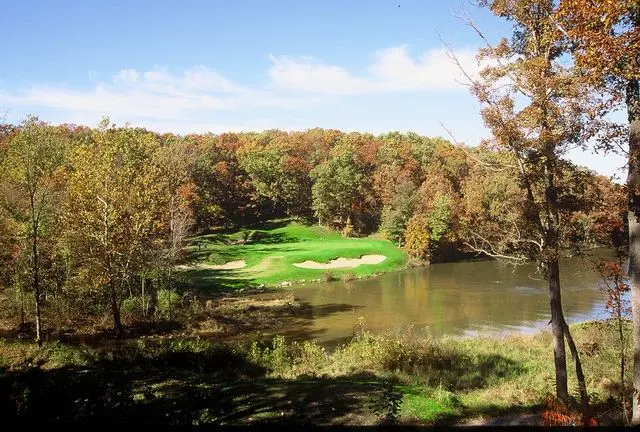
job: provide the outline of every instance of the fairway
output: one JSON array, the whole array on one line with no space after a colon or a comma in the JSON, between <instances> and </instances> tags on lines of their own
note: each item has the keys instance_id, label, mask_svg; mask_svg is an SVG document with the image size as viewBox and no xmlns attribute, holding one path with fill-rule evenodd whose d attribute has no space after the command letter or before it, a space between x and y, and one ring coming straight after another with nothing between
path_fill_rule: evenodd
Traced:
<instances>
[{"instance_id":1,"label":"fairway","mask_svg":"<svg viewBox=\"0 0 640 432\"><path fill-rule=\"evenodd\" d=\"M406 254L389 241L370 238L344 238L340 234L318 226L310 226L295 222L283 221L273 221L254 229L243 229L237 232L226 234L211 234L193 238L192 245L187 248L189 259L186 265L179 266L188 278L198 285L204 285L210 282L217 282L237 288L253 286L262 284L272 286L287 282L306 282L326 278L329 271L334 278L341 278L345 273L357 278L403 268L407 262ZM356 266L325 269L296 266L309 261L325 264L332 262L341 262ZM223 268L225 264L235 263L243 261L245 265L240 268ZM367 256L374 256L382 256L376 260L367 260Z\"/></svg>"}]
</instances>

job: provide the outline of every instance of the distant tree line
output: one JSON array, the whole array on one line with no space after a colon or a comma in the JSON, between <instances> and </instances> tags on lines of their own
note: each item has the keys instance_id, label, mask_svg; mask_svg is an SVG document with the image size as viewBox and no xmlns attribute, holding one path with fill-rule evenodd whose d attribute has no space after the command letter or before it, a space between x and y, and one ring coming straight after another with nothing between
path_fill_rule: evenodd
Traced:
<instances>
[{"instance_id":1,"label":"distant tree line","mask_svg":"<svg viewBox=\"0 0 640 432\"><path fill-rule=\"evenodd\" d=\"M97 128L69 125L49 125L30 117L18 126L4 125L0 136L0 279L3 296L23 325L34 312L39 343L43 308L70 321L109 310L116 333L122 333L121 308L134 297L143 299L139 307L152 316L158 309L158 290L170 300L175 280L174 269L189 235L221 227L233 228L279 217L294 217L362 235L378 231L421 261L443 260L457 253L474 251L480 238L500 243L500 251L521 250L520 237L531 233L525 189L519 180L512 154L482 146L470 148L441 139L394 132L378 136L319 129L287 133L276 129L263 132L190 135L156 134L140 128L117 127L104 120ZM559 166L559 211L568 228L563 231L562 244L595 243L602 217L618 218L617 209L611 210L611 200L622 188L603 177L565 161ZM500 169L486 169L487 162L501 165Z\"/></svg>"}]
</instances>

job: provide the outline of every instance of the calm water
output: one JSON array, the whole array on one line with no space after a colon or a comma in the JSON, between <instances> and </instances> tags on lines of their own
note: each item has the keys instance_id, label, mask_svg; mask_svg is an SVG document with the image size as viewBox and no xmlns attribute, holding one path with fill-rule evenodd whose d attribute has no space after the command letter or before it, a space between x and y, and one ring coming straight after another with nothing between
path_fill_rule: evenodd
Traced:
<instances>
[{"instance_id":1,"label":"calm water","mask_svg":"<svg viewBox=\"0 0 640 432\"><path fill-rule=\"evenodd\" d=\"M354 325L361 319L372 332L412 325L419 329L426 329L436 336L446 335L463 336L479 334L497 334L513 332L530 332L545 328L550 318L548 294L541 276L536 274L534 265L514 267L495 261L471 262L449 263L391 273L375 278L350 282L317 283L293 289L297 301L310 306L311 314L296 327L286 329L285 335L294 339L313 339L327 346L334 346L353 335ZM602 284L599 274L589 269L581 258L565 259L561 264L562 300L568 323L607 317L604 308L604 295L600 290Z\"/></svg>"}]
</instances>

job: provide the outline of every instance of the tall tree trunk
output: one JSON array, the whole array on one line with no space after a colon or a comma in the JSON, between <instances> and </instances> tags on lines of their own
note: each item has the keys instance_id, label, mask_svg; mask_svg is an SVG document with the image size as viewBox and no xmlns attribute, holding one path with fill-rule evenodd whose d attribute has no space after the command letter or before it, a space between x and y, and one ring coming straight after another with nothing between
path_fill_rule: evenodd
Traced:
<instances>
[{"instance_id":1,"label":"tall tree trunk","mask_svg":"<svg viewBox=\"0 0 640 432\"><path fill-rule=\"evenodd\" d=\"M38 246L38 221L35 210L33 193L31 199L32 227L31 240L32 269L33 275L32 282L32 286L34 294L35 308L36 340L38 346L42 346L42 333L41 310L41 299L39 273Z\"/></svg>"},{"instance_id":2,"label":"tall tree trunk","mask_svg":"<svg viewBox=\"0 0 640 432\"><path fill-rule=\"evenodd\" d=\"M558 259L550 261L546 266L549 292L550 296L551 321L553 338L554 354L555 378L556 396L561 403L567 405L569 400L567 377L566 356L564 340L565 332L565 324L562 310Z\"/></svg>"},{"instance_id":3,"label":"tall tree trunk","mask_svg":"<svg viewBox=\"0 0 640 432\"><path fill-rule=\"evenodd\" d=\"M110 300L112 313L114 324L114 331L119 339L123 333L123 329L121 321L120 312L117 296L115 284L112 278L110 278L109 283Z\"/></svg>"},{"instance_id":4,"label":"tall tree trunk","mask_svg":"<svg viewBox=\"0 0 640 432\"><path fill-rule=\"evenodd\" d=\"M543 260L546 264L547 277L550 300L551 321L554 344L554 361L556 380L556 396L561 403L567 405L569 401L566 362L566 354L564 341L566 324L562 310L559 260L559 215L555 182L555 166L556 160L554 143L547 143L545 152L546 160L544 165L546 228L541 229L545 239L545 247L543 251ZM542 129L548 129L545 123Z\"/></svg>"},{"instance_id":5,"label":"tall tree trunk","mask_svg":"<svg viewBox=\"0 0 640 432\"><path fill-rule=\"evenodd\" d=\"M631 298L634 345L633 386L633 409L632 424L636 425L640 424L640 296L640 223L639 219L640 215L640 179L639 175L640 155L640 92L638 80L630 80L627 85L626 98L629 126L628 172L627 183L629 196L628 207L629 242L629 275L631 290Z\"/></svg>"}]
</instances>

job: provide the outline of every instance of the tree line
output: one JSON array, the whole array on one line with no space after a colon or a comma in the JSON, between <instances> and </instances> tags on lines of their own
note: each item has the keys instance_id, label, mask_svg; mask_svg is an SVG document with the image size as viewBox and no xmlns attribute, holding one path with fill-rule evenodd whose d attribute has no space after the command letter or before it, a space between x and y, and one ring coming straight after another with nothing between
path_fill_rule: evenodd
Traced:
<instances>
[{"instance_id":1,"label":"tree line","mask_svg":"<svg viewBox=\"0 0 640 432\"><path fill-rule=\"evenodd\" d=\"M0 205L2 256L2 285L6 296L18 298L20 321L34 308L38 342L42 342L41 317L43 306L96 314L109 309L116 333L122 333L120 309L131 292L147 294L147 309L155 307L158 287L171 289L174 285L174 268L190 235L220 227L232 228L280 217L293 217L342 230L345 235L362 235L379 231L420 261L440 260L478 249L477 239L500 237L501 247L519 251L521 238L505 236L505 228L528 234L525 193L512 169L488 170L475 159L515 163L511 155L485 147L467 148L440 138L429 138L413 134L389 133L378 136L318 129L301 132L266 131L261 133L236 133L193 135L156 134L143 129L111 125L106 119L96 128L68 125L52 126L31 117L19 125L3 127L0 151L1 158ZM597 243L595 227L607 213L610 195L621 187L585 169L563 161L563 187L559 194L560 208L571 224L562 244Z\"/></svg>"}]
</instances>

